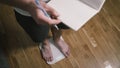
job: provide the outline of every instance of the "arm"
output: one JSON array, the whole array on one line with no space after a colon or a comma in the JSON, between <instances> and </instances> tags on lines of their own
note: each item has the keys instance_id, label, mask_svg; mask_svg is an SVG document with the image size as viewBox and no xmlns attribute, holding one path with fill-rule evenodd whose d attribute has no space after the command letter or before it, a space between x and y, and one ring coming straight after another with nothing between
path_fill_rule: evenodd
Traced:
<instances>
[{"instance_id":1,"label":"arm","mask_svg":"<svg viewBox=\"0 0 120 68\"><path fill-rule=\"evenodd\" d=\"M29 12L37 23L40 24L41 24L41 21L43 25L43 23L52 24L57 24L61 22L57 17L59 16L57 12L51 7L46 4L45 2L41 1L40 2L44 9L50 14L51 14L52 18L53 17L55 18L50 19L44 15L44 14L37 6L35 2L35 0L0 0L0 3L5 4L12 6L14 6Z\"/></svg>"}]
</instances>

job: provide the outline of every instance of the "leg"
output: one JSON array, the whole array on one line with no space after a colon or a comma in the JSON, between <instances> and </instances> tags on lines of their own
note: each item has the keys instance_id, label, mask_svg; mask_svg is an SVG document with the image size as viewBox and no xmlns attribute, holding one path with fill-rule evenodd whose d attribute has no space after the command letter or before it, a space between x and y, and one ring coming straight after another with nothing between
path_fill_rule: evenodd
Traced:
<instances>
[{"instance_id":1,"label":"leg","mask_svg":"<svg viewBox=\"0 0 120 68\"><path fill-rule=\"evenodd\" d=\"M15 11L16 18L18 22L21 26L27 33L31 38L33 41L37 43L42 43L40 42L44 43L42 45L42 50L41 50L43 58L47 61L51 61L52 59L52 55L48 40L47 39L48 34L49 30L49 25L37 25L36 22L31 18L33 17L24 16L16 12Z\"/></svg>"},{"instance_id":2,"label":"leg","mask_svg":"<svg viewBox=\"0 0 120 68\"><path fill-rule=\"evenodd\" d=\"M68 57L70 53L69 47L68 46L66 42L63 42L65 41L61 38L62 32L61 30L57 30L56 27L52 26L51 25L51 30L53 35L53 39L55 43L66 57Z\"/></svg>"}]
</instances>

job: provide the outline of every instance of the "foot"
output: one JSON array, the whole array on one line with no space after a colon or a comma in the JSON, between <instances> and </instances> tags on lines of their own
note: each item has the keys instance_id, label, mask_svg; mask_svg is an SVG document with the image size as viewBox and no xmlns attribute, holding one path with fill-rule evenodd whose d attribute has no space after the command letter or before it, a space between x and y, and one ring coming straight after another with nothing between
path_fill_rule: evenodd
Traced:
<instances>
[{"instance_id":1,"label":"foot","mask_svg":"<svg viewBox=\"0 0 120 68\"><path fill-rule=\"evenodd\" d=\"M68 46L66 42L61 38L62 32L61 30L56 28L55 26L51 26L51 30L53 35L53 39L56 45L65 56L66 57L68 57L70 55L70 51Z\"/></svg>"},{"instance_id":2,"label":"foot","mask_svg":"<svg viewBox=\"0 0 120 68\"><path fill-rule=\"evenodd\" d=\"M44 59L48 62L52 61L53 60L53 56L51 50L50 45L48 40L47 40L42 44L41 48L41 52Z\"/></svg>"},{"instance_id":3,"label":"foot","mask_svg":"<svg viewBox=\"0 0 120 68\"><path fill-rule=\"evenodd\" d=\"M55 41L56 46L57 46L64 55L66 57L68 57L70 55L70 51L69 47L66 42L62 39L60 38L59 40Z\"/></svg>"}]
</instances>

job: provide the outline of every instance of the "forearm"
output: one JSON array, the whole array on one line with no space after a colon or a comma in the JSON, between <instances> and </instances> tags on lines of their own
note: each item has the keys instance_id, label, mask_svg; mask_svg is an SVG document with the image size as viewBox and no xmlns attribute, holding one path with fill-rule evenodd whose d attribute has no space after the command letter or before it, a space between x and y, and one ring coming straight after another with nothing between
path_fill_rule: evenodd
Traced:
<instances>
[{"instance_id":1,"label":"forearm","mask_svg":"<svg viewBox=\"0 0 120 68\"><path fill-rule=\"evenodd\" d=\"M55 18L50 19L44 15L44 14L38 7L35 2L35 0L0 0L0 4L1 3L9 5L16 7L17 7L26 11L28 11L36 22L36 23L41 24L42 23L53 24L57 24L61 22L57 17L58 17L58 13L52 8L46 4L46 3L41 0L39 0L44 9L53 17Z\"/></svg>"}]
</instances>

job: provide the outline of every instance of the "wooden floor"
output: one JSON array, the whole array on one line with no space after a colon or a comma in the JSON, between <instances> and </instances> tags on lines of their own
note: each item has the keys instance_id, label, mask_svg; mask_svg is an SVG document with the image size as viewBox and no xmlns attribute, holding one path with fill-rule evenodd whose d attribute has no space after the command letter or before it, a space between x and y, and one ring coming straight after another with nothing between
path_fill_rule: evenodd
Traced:
<instances>
[{"instance_id":1,"label":"wooden floor","mask_svg":"<svg viewBox=\"0 0 120 68\"><path fill-rule=\"evenodd\" d=\"M69 45L70 47L71 53L70 57L59 62L53 65L49 65L45 63L45 62L42 58L38 47L30 38L18 24L15 19L14 16L12 9L11 7L0 5L0 19L2 27L1 30L0 30L3 36L1 37L4 37L2 41L2 45L4 46L6 55L7 55L9 62L11 68L120 68L120 0L106 0L106 2L104 6L100 12L95 16L77 32L70 30L63 31L63 36L65 40Z\"/></svg>"}]
</instances>

